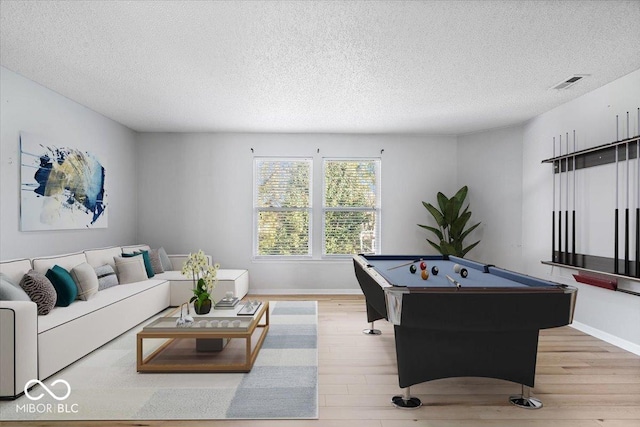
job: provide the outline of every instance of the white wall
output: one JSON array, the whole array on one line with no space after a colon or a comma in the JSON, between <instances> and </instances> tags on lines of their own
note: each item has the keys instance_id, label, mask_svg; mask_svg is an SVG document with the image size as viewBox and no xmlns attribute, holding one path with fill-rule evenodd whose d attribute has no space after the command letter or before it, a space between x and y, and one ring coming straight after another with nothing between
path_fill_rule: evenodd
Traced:
<instances>
[{"instance_id":1,"label":"white wall","mask_svg":"<svg viewBox=\"0 0 640 427\"><path fill-rule=\"evenodd\" d=\"M553 156L552 139L562 134L564 139L569 131L572 148L573 132L576 129L577 150L616 141L615 115L626 118L627 110L631 113L630 135L637 134L636 112L640 104L640 69L611 83L541 115L526 123L523 130L523 248L522 252L525 272L536 276L543 277L577 286L579 291L575 317L578 326L583 325L591 333L606 338L619 339L622 346L640 352L640 297L579 284L575 282L571 275L575 270L564 268L552 268L539 262L551 258L551 213L553 205L553 181L550 164L541 164L542 160ZM577 194L576 207L579 226L577 234L577 253L587 251L593 254L613 257L613 211L615 203L615 166L605 165L580 171L576 182ZM640 290L637 282L619 280L620 286ZM624 193L624 167L620 167L621 191ZM638 202L632 194L630 205L634 209ZM633 178L636 165L632 161L630 170ZM638 183L633 179L630 189L637 188ZM626 137L626 124L623 129L619 137Z\"/></svg>"},{"instance_id":2,"label":"white wall","mask_svg":"<svg viewBox=\"0 0 640 427\"><path fill-rule=\"evenodd\" d=\"M261 134L141 134L138 139L139 175L139 215L138 240L157 246L163 245L170 253L183 253L201 249L213 255L223 268L246 268L250 271L251 293L359 291L351 260L339 261L256 261L252 259L253 212L252 208L253 156L307 156L318 160L314 165L317 180L321 157L360 156L382 156L382 249L384 253L400 253L413 254L434 253L425 240L427 233L415 224L429 222L428 213L421 204L423 200L435 203L436 192L452 193L457 190L456 137L437 137L390 135Z\"/></svg>"},{"instance_id":3,"label":"white wall","mask_svg":"<svg viewBox=\"0 0 640 427\"><path fill-rule=\"evenodd\" d=\"M461 187L466 184L469 188L468 199L472 216L469 224L481 222L480 226L465 239L465 244L470 244L480 239L481 243L467 254L468 258L516 271L523 271L521 251L522 227L521 219L522 209L522 128L518 126L458 136L458 181Z\"/></svg>"},{"instance_id":4,"label":"white wall","mask_svg":"<svg viewBox=\"0 0 640 427\"><path fill-rule=\"evenodd\" d=\"M0 223L0 260L71 252L89 248L134 243L136 235L136 165L135 132L109 119L5 68L0 66ZM20 158L19 135L22 130L46 138L56 145L73 147L92 152L106 168L105 182L108 195L108 229L74 230L38 232L21 232L19 223L20 201Z\"/></svg>"}]
</instances>

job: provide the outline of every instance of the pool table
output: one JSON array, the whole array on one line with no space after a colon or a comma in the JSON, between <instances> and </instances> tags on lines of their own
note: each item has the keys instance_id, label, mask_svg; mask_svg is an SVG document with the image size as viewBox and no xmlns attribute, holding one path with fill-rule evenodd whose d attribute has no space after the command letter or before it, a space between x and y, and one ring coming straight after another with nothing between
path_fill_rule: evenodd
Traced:
<instances>
[{"instance_id":1,"label":"pool table","mask_svg":"<svg viewBox=\"0 0 640 427\"><path fill-rule=\"evenodd\" d=\"M441 256L357 255L353 257L356 277L365 296L368 322L385 319L394 324L399 386L407 390L404 396L397 396L393 399L396 406L407 407L419 406L419 399L409 397L408 388L412 385L441 378L471 376L486 377L508 380L521 384L523 391L520 401L512 396L511 403L529 408L541 407L542 403L527 394L534 385L539 330L567 325L572 322L577 292L576 288L543 280L454 256ZM429 276L425 281L421 276L420 262L425 262ZM466 270L466 277L454 271L454 267ZM409 271L412 264L416 266L416 273ZM438 273L433 275L432 268L437 267Z\"/></svg>"}]
</instances>

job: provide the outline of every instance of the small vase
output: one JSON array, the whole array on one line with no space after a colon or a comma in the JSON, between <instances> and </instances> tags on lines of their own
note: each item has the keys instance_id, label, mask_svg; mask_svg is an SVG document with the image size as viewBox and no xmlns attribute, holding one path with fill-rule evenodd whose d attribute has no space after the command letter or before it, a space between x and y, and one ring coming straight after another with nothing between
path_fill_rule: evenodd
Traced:
<instances>
[{"instance_id":1,"label":"small vase","mask_svg":"<svg viewBox=\"0 0 640 427\"><path fill-rule=\"evenodd\" d=\"M194 301L194 309L196 313L196 314L201 315L209 313L212 307L212 302L210 299L206 299L208 300L203 301L199 308L198 307Z\"/></svg>"}]
</instances>

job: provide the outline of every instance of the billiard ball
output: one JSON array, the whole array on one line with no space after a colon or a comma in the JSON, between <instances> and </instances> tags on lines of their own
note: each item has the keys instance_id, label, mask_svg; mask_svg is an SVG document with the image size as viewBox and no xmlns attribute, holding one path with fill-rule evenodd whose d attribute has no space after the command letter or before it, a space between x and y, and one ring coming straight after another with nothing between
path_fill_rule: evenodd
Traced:
<instances>
[{"instance_id":1,"label":"billiard ball","mask_svg":"<svg viewBox=\"0 0 640 427\"><path fill-rule=\"evenodd\" d=\"M429 274L426 269L425 269L421 271L421 276L423 280L427 280L429 278Z\"/></svg>"},{"instance_id":2,"label":"billiard ball","mask_svg":"<svg viewBox=\"0 0 640 427\"><path fill-rule=\"evenodd\" d=\"M439 271L438 267L437 266L433 266L431 270L432 274L434 275L438 275Z\"/></svg>"},{"instance_id":3,"label":"billiard ball","mask_svg":"<svg viewBox=\"0 0 640 427\"><path fill-rule=\"evenodd\" d=\"M456 274L459 273L460 273L461 267L459 264L454 264L453 269L453 270Z\"/></svg>"},{"instance_id":4,"label":"billiard ball","mask_svg":"<svg viewBox=\"0 0 640 427\"><path fill-rule=\"evenodd\" d=\"M427 266L425 262L421 262L420 265L420 269L424 271L425 269L426 271Z\"/></svg>"},{"instance_id":5,"label":"billiard ball","mask_svg":"<svg viewBox=\"0 0 640 427\"><path fill-rule=\"evenodd\" d=\"M466 278L467 278L468 274L468 272L466 268L462 268L461 267L460 272L461 277Z\"/></svg>"},{"instance_id":6,"label":"billiard ball","mask_svg":"<svg viewBox=\"0 0 640 427\"><path fill-rule=\"evenodd\" d=\"M413 274L415 273L417 269L415 265L411 265L409 268L410 272Z\"/></svg>"}]
</instances>

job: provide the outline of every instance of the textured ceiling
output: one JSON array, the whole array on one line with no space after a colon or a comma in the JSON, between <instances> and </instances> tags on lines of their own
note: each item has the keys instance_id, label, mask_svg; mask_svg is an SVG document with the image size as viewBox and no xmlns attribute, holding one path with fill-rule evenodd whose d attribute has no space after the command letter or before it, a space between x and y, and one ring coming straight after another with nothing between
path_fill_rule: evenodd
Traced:
<instances>
[{"instance_id":1,"label":"textured ceiling","mask_svg":"<svg viewBox=\"0 0 640 427\"><path fill-rule=\"evenodd\" d=\"M183 132L286 132L459 134L517 124L640 68L640 1L410 1L226 2L182 1L1 1L0 48L2 65L135 130ZM573 74L592 75L564 92L548 89Z\"/></svg>"}]
</instances>

